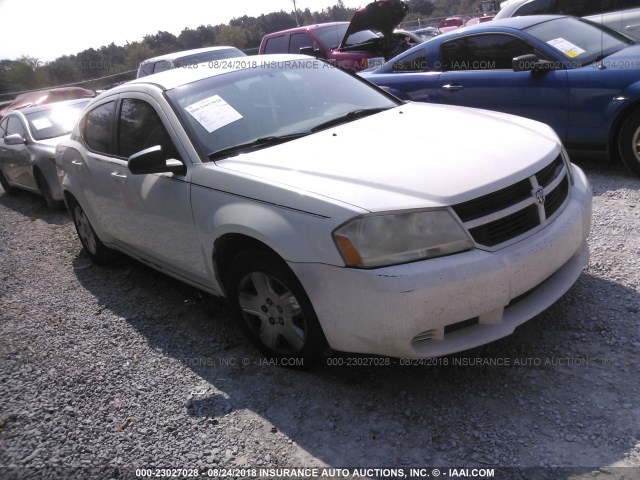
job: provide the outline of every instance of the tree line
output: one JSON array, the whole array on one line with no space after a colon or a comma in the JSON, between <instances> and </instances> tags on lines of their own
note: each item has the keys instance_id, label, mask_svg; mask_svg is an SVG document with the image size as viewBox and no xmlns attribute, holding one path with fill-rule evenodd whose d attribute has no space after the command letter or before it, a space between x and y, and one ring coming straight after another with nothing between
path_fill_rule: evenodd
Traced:
<instances>
[{"instance_id":1,"label":"tree line","mask_svg":"<svg viewBox=\"0 0 640 480\"><path fill-rule=\"evenodd\" d=\"M113 84L132 79L140 62L149 58L171 52L218 45L229 45L244 50L257 48L264 34L301 25L338 21L349 21L356 10L345 7L342 0L338 0L335 5L317 12L311 12L308 8L294 12L279 11L254 17L245 15L231 20L228 24L202 25L194 29L185 27L178 36L164 30L144 36L142 40L119 46L112 43L106 46L86 49L76 54L64 55L50 62L44 62L34 57L24 56L16 60L0 60L0 101L10 99L10 93L71 84L93 80L80 86L92 89L108 88ZM409 7L409 12L405 20L442 16L463 12L473 12L477 10L478 0L405 0Z\"/></svg>"}]
</instances>

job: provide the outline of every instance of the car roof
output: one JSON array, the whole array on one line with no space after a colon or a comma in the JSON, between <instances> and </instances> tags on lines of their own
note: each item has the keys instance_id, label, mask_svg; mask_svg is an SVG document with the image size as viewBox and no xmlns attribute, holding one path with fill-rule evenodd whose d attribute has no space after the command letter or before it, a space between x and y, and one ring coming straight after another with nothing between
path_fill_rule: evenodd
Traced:
<instances>
[{"instance_id":1,"label":"car roof","mask_svg":"<svg viewBox=\"0 0 640 480\"><path fill-rule=\"evenodd\" d=\"M16 112L25 115L38 112L50 110L60 107L60 106L71 105L82 103L86 104L93 100L93 98L83 98L79 99L75 99L55 102L46 104L7 111L4 115L5 116Z\"/></svg>"},{"instance_id":2,"label":"car roof","mask_svg":"<svg viewBox=\"0 0 640 480\"><path fill-rule=\"evenodd\" d=\"M572 18L565 15L532 15L530 16L513 17L489 21L473 25L440 35L434 38L445 38L468 32L474 32L478 30L489 31L494 31L506 28L519 30L523 30L534 25L561 18Z\"/></svg>"},{"instance_id":3,"label":"car roof","mask_svg":"<svg viewBox=\"0 0 640 480\"><path fill-rule=\"evenodd\" d=\"M173 69L136 79L108 91L110 93L115 93L128 90L128 86L135 85L154 85L163 90L168 90L205 78L226 74L234 71L243 70L251 68L263 68L267 69L287 61L301 60L311 62L316 62L315 58L303 55L281 54L275 54L271 55L264 55L245 57L240 57L236 59L229 59L219 62L217 67L213 68L207 63L201 64L203 68L190 68L192 69L181 68Z\"/></svg>"},{"instance_id":4,"label":"car roof","mask_svg":"<svg viewBox=\"0 0 640 480\"><path fill-rule=\"evenodd\" d=\"M265 35L265 37L269 37L282 35L292 33L316 30L319 28L338 25L349 24L349 22L345 21L339 22L331 22L295 27L288 29L270 33Z\"/></svg>"},{"instance_id":5,"label":"car roof","mask_svg":"<svg viewBox=\"0 0 640 480\"><path fill-rule=\"evenodd\" d=\"M239 50L235 47L231 46L216 46L214 47L207 47L195 49L181 51L165 54L147 59L142 61L141 63L148 63L160 61L165 60L173 60L187 56L202 53L213 51L232 49Z\"/></svg>"}]
</instances>

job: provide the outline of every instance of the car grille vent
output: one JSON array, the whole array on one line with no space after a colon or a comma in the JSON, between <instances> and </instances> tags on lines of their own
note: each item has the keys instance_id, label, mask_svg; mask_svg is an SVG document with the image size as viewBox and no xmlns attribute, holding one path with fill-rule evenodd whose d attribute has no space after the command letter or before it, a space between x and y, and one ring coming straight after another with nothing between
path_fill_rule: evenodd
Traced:
<instances>
[{"instance_id":1,"label":"car grille vent","mask_svg":"<svg viewBox=\"0 0 640 480\"><path fill-rule=\"evenodd\" d=\"M475 199L455 205L453 209L464 224L478 246L484 246L490 249L502 248L537 230L549 222L561 211L569 196L569 180L567 168L560 154L553 162L535 174L510 186Z\"/></svg>"}]
</instances>

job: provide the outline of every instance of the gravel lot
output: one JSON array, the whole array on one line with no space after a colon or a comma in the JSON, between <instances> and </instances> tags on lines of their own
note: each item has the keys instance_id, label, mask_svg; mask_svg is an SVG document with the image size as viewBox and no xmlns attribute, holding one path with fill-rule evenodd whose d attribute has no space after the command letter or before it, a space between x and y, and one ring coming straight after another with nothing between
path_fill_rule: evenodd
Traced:
<instances>
[{"instance_id":1,"label":"gravel lot","mask_svg":"<svg viewBox=\"0 0 640 480\"><path fill-rule=\"evenodd\" d=\"M444 478L455 476L448 468L498 468L496 478L640 478L640 237L640 182L616 163L578 161L590 176L595 194L590 264L571 291L546 312L518 329L514 335L485 347L435 361L430 365L400 365L396 359L374 359L389 366L353 366L367 358L338 354L311 371L290 370L265 363L229 319L224 304L127 258L108 268L94 266L83 253L67 212L49 213L39 197L24 192L10 197L0 190L0 478L136 478L136 468L320 468L358 468L439 467ZM384 476L386 472L364 471L371 476ZM556 467L534 471L527 467Z\"/></svg>"}]
</instances>

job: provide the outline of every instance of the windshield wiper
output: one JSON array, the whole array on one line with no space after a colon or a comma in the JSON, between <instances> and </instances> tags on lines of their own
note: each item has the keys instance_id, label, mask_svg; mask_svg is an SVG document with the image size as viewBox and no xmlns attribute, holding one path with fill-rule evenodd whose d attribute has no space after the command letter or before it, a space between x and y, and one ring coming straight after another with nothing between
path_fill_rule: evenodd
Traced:
<instances>
[{"instance_id":1,"label":"windshield wiper","mask_svg":"<svg viewBox=\"0 0 640 480\"><path fill-rule=\"evenodd\" d=\"M292 134L277 136L271 136L261 137L252 141L224 148L213 152L208 155L209 160L213 160L236 155L257 149L275 145L308 135L311 132L301 132Z\"/></svg>"},{"instance_id":2,"label":"windshield wiper","mask_svg":"<svg viewBox=\"0 0 640 480\"><path fill-rule=\"evenodd\" d=\"M312 128L310 132L316 132L337 125L349 122L370 115L389 109L385 107L386 108L374 108L360 109L349 112L343 115L328 121L320 124Z\"/></svg>"}]
</instances>

